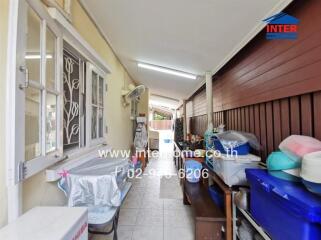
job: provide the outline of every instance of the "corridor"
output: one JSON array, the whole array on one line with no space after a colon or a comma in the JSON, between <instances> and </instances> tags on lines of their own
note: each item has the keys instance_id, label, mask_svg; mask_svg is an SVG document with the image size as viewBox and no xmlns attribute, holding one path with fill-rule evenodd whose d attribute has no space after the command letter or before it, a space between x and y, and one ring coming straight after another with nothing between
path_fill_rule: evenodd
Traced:
<instances>
[{"instance_id":1,"label":"corridor","mask_svg":"<svg viewBox=\"0 0 321 240\"><path fill-rule=\"evenodd\" d=\"M165 143L163 139L171 138L171 131L160 131L160 151L159 158L154 158L150 159L148 166L145 170L142 177L133 180L133 186L122 207L120 213L118 233L119 240L180 240L178 239L190 240L194 240L194 226L190 207L183 205L181 188L176 174L176 170L171 155L173 147L173 143ZM106 239L106 237L100 236L96 236L92 239ZM110 235L108 239L113 239Z\"/></svg>"}]
</instances>

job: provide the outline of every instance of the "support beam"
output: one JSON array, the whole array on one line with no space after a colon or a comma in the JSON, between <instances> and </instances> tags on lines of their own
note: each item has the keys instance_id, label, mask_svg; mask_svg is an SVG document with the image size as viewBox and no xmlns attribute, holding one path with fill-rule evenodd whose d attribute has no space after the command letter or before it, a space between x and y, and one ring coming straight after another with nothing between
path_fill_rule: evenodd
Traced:
<instances>
[{"instance_id":1,"label":"support beam","mask_svg":"<svg viewBox=\"0 0 321 240\"><path fill-rule=\"evenodd\" d=\"M184 140L188 139L187 138L187 119L186 104L186 100L183 100L183 130Z\"/></svg>"},{"instance_id":2,"label":"support beam","mask_svg":"<svg viewBox=\"0 0 321 240\"><path fill-rule=\"evenodd\" d=\"M207 130L213 131L213 97L212 80L212 76L211 72L207 72L205 73L206 85L206 95L207 109L207 113L208 125Z\"/></svg>"}]
</instances>

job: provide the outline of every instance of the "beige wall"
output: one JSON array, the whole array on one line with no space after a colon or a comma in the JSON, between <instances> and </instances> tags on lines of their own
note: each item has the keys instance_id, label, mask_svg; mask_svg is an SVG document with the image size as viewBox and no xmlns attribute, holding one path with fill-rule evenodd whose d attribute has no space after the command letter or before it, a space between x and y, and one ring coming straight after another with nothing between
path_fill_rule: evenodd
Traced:
<instances>
[{"instance_id":1,"label":"beige wall","mask_svg":"<svg viewBox=\"0 0 321 240\"><path fill-rule=\"evenodd\" d=\"M123 108L121 100L121 88L133 82L123 67L114 54L112 50L99 33L94 25L81 7L77 0L72 0L72 22L74 26L89 44L91 44L101 56L111 67L112 73L107 76L108 88L108 92L106 98L106 116L108 128L107 140L109 145L115 148L124 149L129 149L132 142L132 124L130 120L130 108ZM7 205L7 197L5 183L5 170L3 142L4 142L4 117L5 89L5 77L4 79L6 57L3 51L6 49L7 30L8 12L8 4L9 0L0 0L0 20L1 32L0 45L1 49L0 64L0 72L1 76L0 89L0 227L6 223L7 219L7 215L6 211ZM56 183L46 183L44 170L23 183L23 210L25 211L35 206L42 205L61 205L65 204L65 198L61 192L57 190Z\"/></svg>"},{"instance_id":2,"label":"beige wall","mask_svg":"<svg viewBox=\"0 0 321 240\"><path fill-rule=\"evenodd\" d=\"M8 4L9 0L1 0L0 3L0 227L6 224L7 220L7 194L5 180L5 152L4 146L5 138L4 140L5 134L5 123L4 119L5 113L4 114L5 108L5 90L6 68L6 53L7 43L8 21Z\"/></svg>"}]
</instances>

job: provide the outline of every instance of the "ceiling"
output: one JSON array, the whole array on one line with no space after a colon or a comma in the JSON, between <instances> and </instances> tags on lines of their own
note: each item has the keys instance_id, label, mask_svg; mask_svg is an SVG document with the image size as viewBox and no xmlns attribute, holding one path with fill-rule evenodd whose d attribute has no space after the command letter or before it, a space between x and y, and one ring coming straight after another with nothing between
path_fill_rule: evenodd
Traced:
<instances>
[{"instance_id":1,"label":"ceiling","mask_svg":"<svg viewBox=\"0 0 321 240\"><path fill-rule=\"evenodd\" d=\"M81 0L83 5L112 47L122 63L136 82L146 85L150 89L151 93L181 100L190 96L204 81L203 75L205 71L215 72L255 35L264 26L262 20L278 12L288 4L290 0L231 0L227 1L221 0L164 0L160 1L150 0ZM137 62L148 63L199 75L200 77L194 80L143 69L137 67Z\"/></svg>"},{"instance_id":2,"label":"ceiling","mask_svg":"<svg viewBox=\"0 0 321 240\"><path fill-rule=\"evenodd\" d=\"M150 105L154 106L163 107L171 109L177 109L182 103L182 102L175 99L166 97L153 94L149 96L151 97L150 98L149 101Z\"/></svg>"}]
</instances>

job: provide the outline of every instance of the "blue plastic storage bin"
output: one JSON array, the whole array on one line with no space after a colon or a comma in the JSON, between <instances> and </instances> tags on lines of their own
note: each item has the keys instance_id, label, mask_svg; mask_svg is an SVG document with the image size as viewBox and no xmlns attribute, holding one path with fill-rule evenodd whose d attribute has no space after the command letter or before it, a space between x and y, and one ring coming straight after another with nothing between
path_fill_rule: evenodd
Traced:
<instances>
[{"instance_id":1,"label":"blue plastic storage bin","mask_svg":"<svg viewBox=\"0 0 321 240\"><path fill-rule=\"evenodd\" d=\"M185 172L186 178L188 182L195 183L199 182L201 175L202 164L194 160L189 160L185 161Z\"/></svg>"},{"instance_id":2,"label":"blue plastic storage bin","mask_svg":"<svg viewBox=\"0 0 321 240\"><path fill-rule=\"evenodd\" d=\"M214 185L208 187L210 195L210 196L216 205L222 209L224 209L224 197L222 192L223 191L219 189L219 188Z\"/></svg>"},{"instance_id":3,"label":"blue plastic storage bin","mask_svg":"<svg viewBox=\"0 0 321 240\"><path fill-rule=\"evenodd\" d=\"M291 182L279 179L270 175L266 170L258 169L246 169L246 175L251 187L251 204L250 202L251 213L254 218L269 234L273 240L283 240L287 239L296 240L308 240L321 239L321 198L307 190L302 183Z\"/></svg>"},{"instance_id":4,"label":"blue plastic storage bin","mask_svg":"<svg viewBox=\"0 0 321 240\"><path fill-rule=\"evenodd\" d=\"M247 143L245 143L233 149L233 151L236 151L238 155L246 155L250 153L250 145ZM216 150L220 151L221 154L227 154L227 153L224 148L219 139L215 138L217 139L214 139L214 145ZM232 149L229 149L229 153L232 154Z\"/></svg>"}]
</instances>

